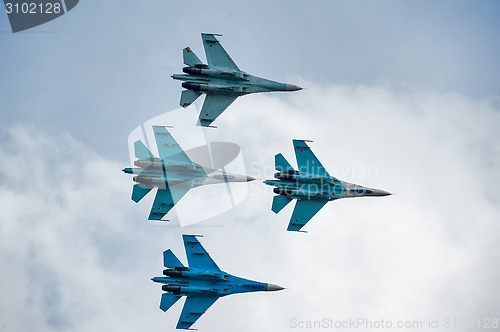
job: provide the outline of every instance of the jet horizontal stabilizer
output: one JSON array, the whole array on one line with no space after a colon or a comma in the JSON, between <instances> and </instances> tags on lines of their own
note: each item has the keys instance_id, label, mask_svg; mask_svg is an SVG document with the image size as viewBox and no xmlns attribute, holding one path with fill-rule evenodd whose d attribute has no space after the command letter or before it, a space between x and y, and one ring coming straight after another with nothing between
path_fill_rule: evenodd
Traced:
<instances>
[{"instance_id":1,"label":"jet horizontal stabilizer","mask_svg":"<svg viewBox=\"0 0 500 332\"><path fill-rule=\"evenodd\" d=\"M191 47L187 47L183 49L183 61L185 65L192 66L203 65L203 64L199 58L197 56L190 48Z\"/></svg>"},{"instance_id":2,"label":"jet horizontal stabilizer","mask_svg":"<svg viewBox=\"0 0 500 332\"><path fill-rule=\"evenodd\" d=\"M180 107L181 105L184 109L185 108L192 104L202 93L197 91L189 90L185 90L181 92Z\"/></svg>"},{"instance_id":3,"label":"jet horizontal stabilizer","mask_svg":"<svg viewBox=\"0 0 500 332\"><path fill-rule=\"evenodd\" d=\"M139 140L134 142L134 147L135 157L139 159L143 159L154 158L154 156L150 151L144 144L142 141Z\"/></svg>"},{"instance_id":4,"label":"jet horizontal stabilizer","mask_svg":"<svg viewBox=\"0 0 500 332\"><path fill-rule=\"evenodd\" d=\"M164 265L165 267L170 268L177 268L182 267L180 268L185 268L185 267L179 260L175 255L169 248L168 250L164 251L163 255Z\"/></svg>"},{"instance_id":5,"label":"jet horizontal stabilizer","mask_svg":"<svg viewBox=\"0 0 500 332\"><path fill-rule=\"evenodd\" d=\"M160 304L160 309L165 312L179 300L181 296L178 296L171 293L164 293L163 295L162 293Z\"/></svg>"},{"instance_id":6,"label":"jet horizontal stabilizer","mask_svg":"<svg viewBox=\"0 0 500 332\"><path fill-rule=\"evenodd\" d=\"M278 213L287 205L292 201L292 199L281 195L278 195L273 198L272 208L271 208L273 212Z\"/></svg>"},{"instance_id":7,"label":"jet horizontal stabilizer","mask_svg":"<svg viewBox=\"0 0 500 332\"><path fill-rule=\"evenodd\" d=\"M276 155L275 156L275 168L277 171L284 172L291 171L295 171L294 169L281 153L280 153Z\"/></svg>"},{"instance_id":8,"label":"jet horizontal stabilizer","mask_svg":"<svg viewBox=\"0 0 500 332\"><path fill-rule=\"evenodd\" d=\"M152 189L153 188L145 188L137 184L133 186L132 196L132 200L137 203L149 193Z\"/></svg>"}]
</instances>

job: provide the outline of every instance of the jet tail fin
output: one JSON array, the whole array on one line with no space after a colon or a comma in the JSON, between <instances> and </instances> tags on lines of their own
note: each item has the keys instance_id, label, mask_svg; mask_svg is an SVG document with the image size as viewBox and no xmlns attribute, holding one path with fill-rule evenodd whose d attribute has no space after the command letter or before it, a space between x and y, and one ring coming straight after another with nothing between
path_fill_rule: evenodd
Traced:
<instances>
[{"instance_id":1,"label":"jet tail fin","mask_svg":"<svg viewBox=\"0 0 500 332\"><path fill-rule=\"evenodd\" d=\"M275 156L275 169L280 172L293 171L295 170L293 168L281 153L280 153L276 155Z\"/></svg>"},{"instance_id":2,"label":"jet tail fin","mask_svg":"<svg viewBox=\"0 0 500 332\"><path fill-rule=\"evenodd\" d=\"M187 47L183 49L183 60L184 64L190 66L194 66L198 65L203 64L199 58L197 56L190 48L191 47Z\"/></svg>"},{"instance_id":3,"label":"jet tail fin","mask_svg":"<svg viewBox=\"0 0 500 332\"><path fill-rule=\"evenodd\" d=\"M178 296L171 293L164 293L163 295L162 293L160 304L160 309L165 312L179 300L181 296Z\"/></svg>"},{"instance_id":4,"label":"jet tail fin","mask_svg":"<svg viewBox=\"0 0 500 332\"><path fill-rule=\"evenodd\" d=\"M273 201L271 210L276 213L278 213L288 204L292 201L292 199L281 195L280 195L273 197Z\"/></svg>"},{"instance_id":5,"label":"jet tail fin","mask_svg":"<svg viewBox=\"0 0 500 332\"><path fill-rule=\"evenodd\" d=\"M132 195L132 200L137 203L153 189L151 188L146 188L141 186L137 184L135 184L133 188Z\"/></svg>"},{"instance_id":6,"label":"jet tail fin","mask_svg":"<svg viewBox=\"0 0 500 332\"><path fill-rule=\"evenodd\" d=\"M164 265L165 267L170 268L184 268L184 266L170 249L169 249L165 251L164 251L163 255Z\"/></svg>"},{"instance_id":7,"label":"jet tail fin","mask_svg":"<svg viewBox=\"0 0 500 332\"><path fill-rule=\"evenodd\" d=\"M134 147L135 157L139 159L143 159L154 158L154 156L150 151L144 144L142 141L139 140L134 142Z\"/></svg>"},{"instance_id":8,"label":"jet tail fin","mask_svg":"<svg viewBox=\"0 0 500 332\"><path fill-rule=\"evenodd\" d=\"M201 92L197 92L190 90L183 90L181 94L180 105L184 108L188 107L191 104L201 95Z\"/></svg>"}]
</instances>

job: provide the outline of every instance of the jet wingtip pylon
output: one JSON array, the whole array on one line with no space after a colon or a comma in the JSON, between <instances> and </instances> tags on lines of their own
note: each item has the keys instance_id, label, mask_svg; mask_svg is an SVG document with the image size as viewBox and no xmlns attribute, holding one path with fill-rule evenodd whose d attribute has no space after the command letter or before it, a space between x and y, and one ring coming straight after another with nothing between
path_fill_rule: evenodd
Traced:
<instances>
[{"instance_id":1,"label":"jet wingtip pylon","mask_svg":"<svg viewBox=\"0 0 500 332\"><path fill-rule=\"evenodd\" d=\"M203 235L199 234L184 234L184 236L191 236L199 238L205 237Z\"/></svg>"},{"instance_id":2,"label":"jet wingtip pylon","mask_svg":"<svg viewBox=\"0 0 500 332\"><path fill-rule=\"evenodd\" d=\"M218 36L222 36L222 34L216 33L211 33L205 32L200 34L203 36L204 35Z\"/></svg>"}]
</instances>

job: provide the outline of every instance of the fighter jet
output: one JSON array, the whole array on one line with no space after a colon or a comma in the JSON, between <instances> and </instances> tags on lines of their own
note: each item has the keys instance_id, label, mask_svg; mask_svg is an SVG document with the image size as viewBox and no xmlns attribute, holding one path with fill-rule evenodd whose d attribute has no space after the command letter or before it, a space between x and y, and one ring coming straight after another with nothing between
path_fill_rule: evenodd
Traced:
<instances>
[{"instance_id":1,"label":"fighter jet","mask_svg":"<svg viewBox=\"0 0 500 332\"><path fill-rule=\"evenodd\" d=\"M276 187L272 190L278 195L273 198L272 211L278 214L291 200L296 199L297 201L287 229L289 231L300 231L303 226L329 201L343 198L369 196L386 196L391 194L383 190L368 188L343 181L329 175L327 171L316 157L307 144L305 140L293 140L294 149L299 170L295 170L288 162L281 153L275 156L275 168L278 172L273 175L278 180L268 180L264 181L265 184Z\"/></svg>"},{"instance_id":2,"label":"fighter jet","mask_svg":"<svg viewBox=\"0 0 500 332\"><path fill-rule=\"evenodd\" d=\"M256 179L245 175L233 174L205 167L192 161L182 149L165 127L159 126L152 126L160 158L154 156L141 140L134 142L135 157L139 159L134 162L135 168L123 168L124 173L137 175L132 178L136 183L133 188L131 199L137 203L154 188L158 188L148 220L161 220L188 191L192 188L204 185L232 182L248 182Z\"/></svg>"},{"instance_id":3,"label":"fighter jet","mask_svg":"<svg viewBox=\"0 0 500 332\"><path fill-rule=\"evenodd\" d=\"M201 33L208 64L203 64L193 51L188 47L183 50L183 60L185 65L188 65L181 70L186 74L175 74L171 76L174 79L184 81L181 86L186 89L181 93L180 105L185 108L195 101L203 92L206 96L199 118L198 125L205 126L209 126L237 97L248 94L260 92L285 91L293 91L302 90L299 86L277 82L251 75L241 70L237 66L215 37L221 35Z\"/></svg>"},{"instance_id":4,"label":"fighter jet","mask_svg":"<svg viewBox=\"0 0 500 332\"><path fill-rule=\"evenodd\" d=\"M189 267L185 267L178 259L170 249L163 252L164 267L168 268L162 271L164 276L151 278L152 281L163 284L162 289L165 293L161 296L160 309L166 311L183 296L187 297L176 327L178 329L189 329L207 310L219 297L233 294L260 291L277 291L285 288L277 285L253 281L234 276L221 270L216 264L194 235L183 235L184 244Z\"/></svg>"}]
</instances>

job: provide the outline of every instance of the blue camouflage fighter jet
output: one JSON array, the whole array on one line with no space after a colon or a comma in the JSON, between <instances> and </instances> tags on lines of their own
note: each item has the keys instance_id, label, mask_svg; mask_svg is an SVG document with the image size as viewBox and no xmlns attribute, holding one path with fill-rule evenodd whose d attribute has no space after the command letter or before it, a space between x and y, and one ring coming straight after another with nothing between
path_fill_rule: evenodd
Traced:
<instances>
[{"instance_id":1,"label":"blue camouflage fighter jet","mask_svg":"<svg viewBox=\"0 0 500 332\"><path fill-rule=\"evenodd\" d=\"M275 156L275 169L279 172L274 174L275 180L267 180L263 182L268 185L274 186L273 193L279 194L273 198L272 211L278 213L289 203L294 199L297 201L290 220L287 231L300 231L303 226L329 201L343 198L369 196L386 196L391 194L383 190L368 188L343 181L329 175L327 171L316 157L307 144L305 140L293 140L294 148L298 166L298 170L295 170L288 162L281 153Z\"/></svg>"},{"instance_id":2,"label":"blue camouflage fighter jet","mask_svg":"<svg viewBox=\"0 0 500 332\"><path fill-rule=\"evenodd\" d=\"M253 281L234 276L221 270L213 260L194 235L183 235L183 240L189 267L184 266L170 249L163 252L164 267L168 268L162 271L164 276L151 278L154 282L163 284L162 289L165 293L161 296L160 309L166 311L172 306L183 296L187 297L176 328L181 329L188 329L221 297L233 294L262 291L277 291L285 288L277 285Z\"/></svg>"},{"instance_id":3,"label":"blue camouflage fighter jet","mask_svg":"<svg viewBox=\"0 0 500 332\"><path fill-rule=\"evenodd\" d=\"M248 182L256 179L249 176L230 173L205 167L192 161L164 126L152 126L160 158L154 156L141 140L135 141L134 146L135 157L139 159L134 162L135 168L124 168L123 172L136 175L132 178L136 183L133 188L131 199L136 203L143 199L154 187L158 188L148 220L161 220L190 189L204 185L234 182Z\"/></svg>"},{"instance_id":4,"label":"blue camouflage fighter jet","mask_svg":"<svg viewBox=\"0 0 500 332\"><path fill-rule=\"evenodd\" d=\"M188 65L181 70L186 74L175 74L171 76L174 79L184 81L181 86L186 89L181 93L180 105L185 108L195 101L203 92L206 96L199 118L198 125L205 126L209 126L237 97L248 94L260 92L285 91L295 91L303 89L296 85L277 82L251 75L239 69L238 67L221 45L215 36L221 36L214 34L201 33L208 64L203 64L193 51L188 47L183 50L183 60L185 65Z\"/></svg>"}]
</instances>

